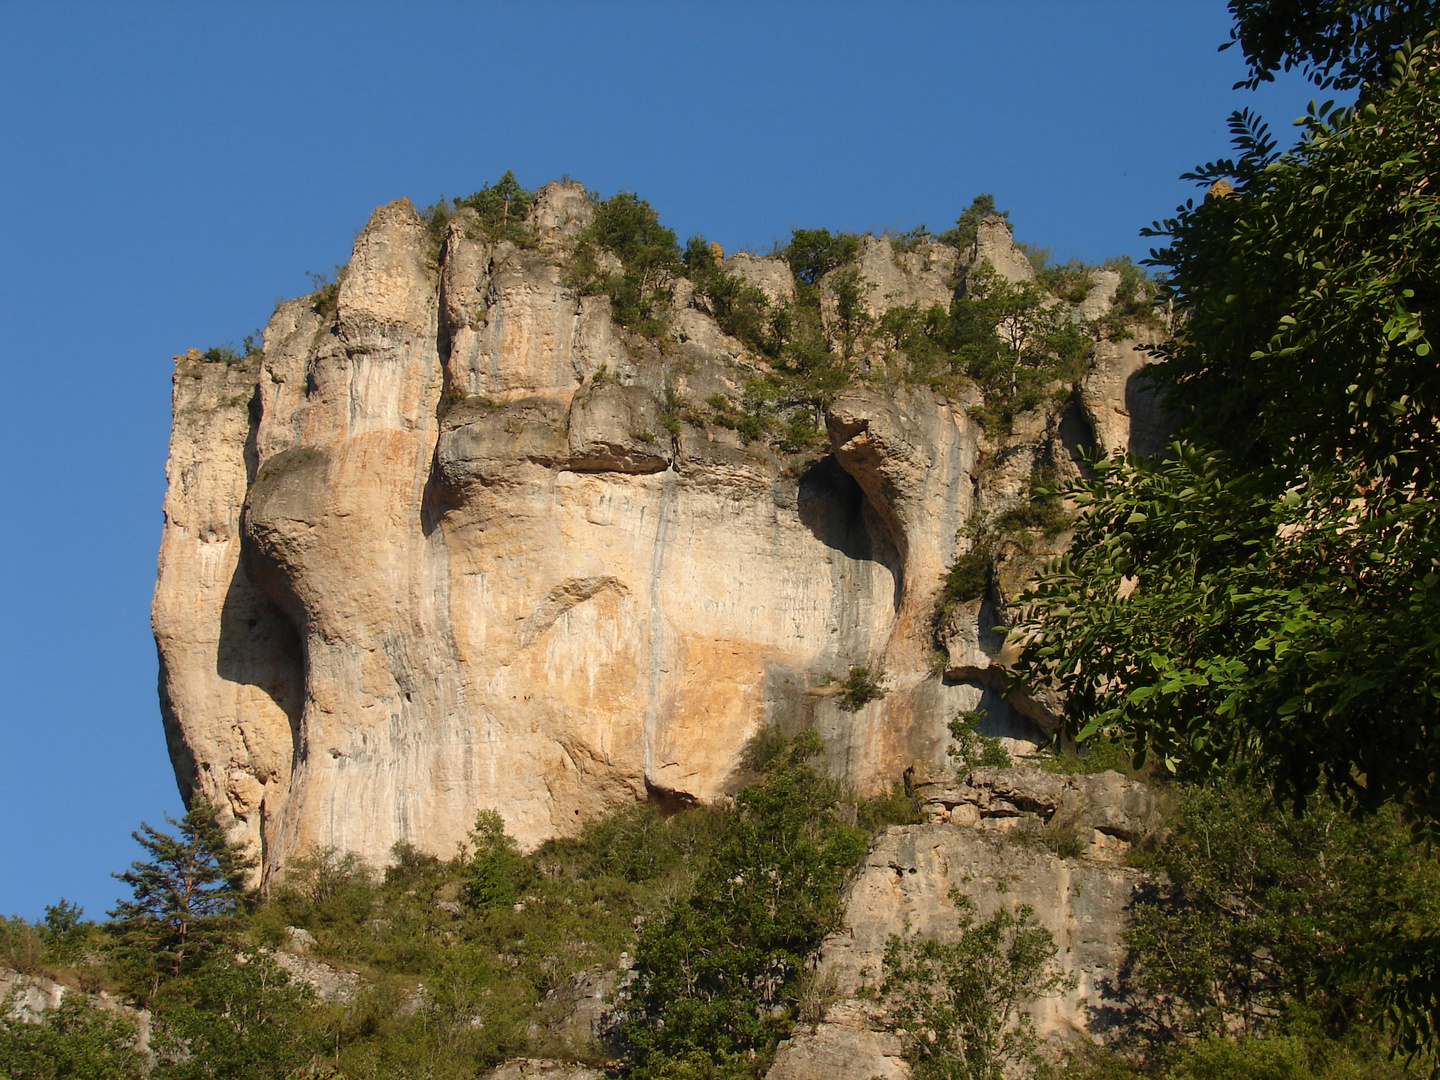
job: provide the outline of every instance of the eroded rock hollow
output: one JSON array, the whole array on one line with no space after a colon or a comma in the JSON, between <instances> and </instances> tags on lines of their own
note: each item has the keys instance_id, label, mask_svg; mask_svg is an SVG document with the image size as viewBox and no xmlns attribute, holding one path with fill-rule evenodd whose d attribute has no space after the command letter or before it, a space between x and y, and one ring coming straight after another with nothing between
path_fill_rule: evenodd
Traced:
<instances>
[{"instance_id":1,"label":"eroded rock hollow","mask_svg":"<svg viewBox=\"0 0 1440 1080\"><path fill-rule=\"evenodd\" d=\"M681 278L661 337L636 337L613 323L609 300L566 285L567 258L595 210L578 183L543 187L530 217L532 243L491 240L463 210L438 239L404 199L376 210L334 291L282 303L266 326L263 351L225 363L191 352L177 359L164 527L153 613L165 727L182 791L214 799L272 874L292 855L318 843L384 863L398 841L448 857L484 807L497 809L523 846L577 831L585 820L632 800L714 800L734 784L746 742L763 727L820 732L829 769L865 793L890 787L914 761L943 763L951 716L984 703L991 734L1035 740L1047 719L1043 702L1004 699L991 626L1037 562L1065 540L1032 536L1000 552L988 596L936 615L947 570L971 543L966 524L1023 500L1036 470L1071 476L1077 447L1119 448L1155 438L1135 340L1100 341L1081 387L1018 416L1005 435L985 431L971 415L975 400L893 380L860 380L837 392L818 418L830 445L795 454L705 418L701 402L740 402L765 364L692 302ZM1000 219L988 220L968 252L934 241L900 252L885 238L864 238L857 262L861 301L874 316L897 304L947 302L959 271L983 258L1010 281L1032 273ZM795 285L782 259L737 253L724 266L781 303ZM880 675L888 693L852 712L835 682L855 666ZM1105 312L1116 281L1101 271L1080 309Z\"/></svg>"}]
</instances>

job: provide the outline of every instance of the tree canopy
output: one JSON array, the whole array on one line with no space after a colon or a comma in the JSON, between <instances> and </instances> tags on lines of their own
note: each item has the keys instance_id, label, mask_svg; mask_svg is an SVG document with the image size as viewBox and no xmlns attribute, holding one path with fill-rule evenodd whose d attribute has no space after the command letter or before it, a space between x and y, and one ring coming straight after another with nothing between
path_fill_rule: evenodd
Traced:
<instances>
[{"instance_id":1,"label":"tree canopy","mask_svg":"<svg viewBox=\"0 0 1440 1080\"><path fill-rule=\"evenodd\" d=\"M1393 81L1368 93L1355 109L1310 115L1301 145L1283 156L1253 117L1235 118L1240 157L1206 166L1196 178L1234 177L1234 194L1187 207L1157 230L1172 240L1156 257L1172 270L1170 288L1185 319L1155 368L1188 412L1183 436L1161 463L1101 462L1079 498L1088 511L1072 551L1039 587L1030 675L1058 683L1068 692L1070 718L1081 737L1104 731L1202 773L1218 765L1245 764L1298 805L1321 785L1367 809L1395 799L1427 830L1440 812L1440 682L1433 662L1440 649L1435 600L1440 584L1440 516L1433 496L1440 417L1440 379L1430 345L1437 298L1436 124L1440 119L1440 71L1426 46L1400 51Z\"/></svg>"},{"instance_id":2,"label":"tree canopy","mask_svg":"<svg viewBox=\"0 0 1440 1080\"><path fill-rule=\"evenodd\" d=\"M231 919L244 902L246 875L254 864L238 847L229 843L216 820L219 810L204 799L197 800L180 822L166 819L180 830L177 837L144 824L132 835L151 857L149 861L135 861L126 872L113 875L130 887L133 898L117 901L110 927L120 941L117 951L138 980L149 981L147 997L155 992L162 978L178 976L202 961L206 947L224 939L231 930Z\"/></svg>"},{"instance_id":3,"label":"tree canopy","mask_svg":"<svg viewBox=\"0 0 1440 1080\"><path fill-rule=\"evenodd\" d=\"M1236 23L1223 50L1239 43L1249 66L1249 77L1236 85L1252 88L1273 78L1275 72L1298 68L1312 81L1323 87L1350 88L1361 82L1383 80L1392 54L1405 41L1421 37L1438 24L1440 8L1433 0L1230 0L1229 10Z\"/></svg>"},{"instance_id":4,"label":"tree canopy","mask_svg":"<svg viewBox=\"0 0 1440 1080\"><path fill-rule=\"evenodd\" d=\"M1410 8L1336 3L1324 38L1246 55L1263 67L1290 58L1342 86L1366 80L1354 107L1312 106L1297 145L1282 154L1264 125L1246 111L1231 118L1238 153L1189 174L1212 190L1150 231L1170 241L1153 256L1165 268L1178 323L1152 370L1183 417L1176 442L1155 462L1117 457L1097 463L1074 495L1084 512L1072 549L1036 587L1031 619L1017 630L1030 638L1022 676L1063 691L1071 735L1113 737L1198 779L1238 768L1298 812L1322 790L1359 813L1397 805L1420 837L1440 837L1440 512L1435 491L1440 444L1440 372L1432 349L1440 315L1440 191L1440 56L1435 35L1392 49L1381 47L1407 24ZM1438 954L1431 943L1394 964L1402 1035L1412 1046L1435 1036ZM1292 7L1235 4L1238 34L1295 32ZM1385 51L1389 78L1371 78L1370 54Z\"/></svg>"}]
</instances>

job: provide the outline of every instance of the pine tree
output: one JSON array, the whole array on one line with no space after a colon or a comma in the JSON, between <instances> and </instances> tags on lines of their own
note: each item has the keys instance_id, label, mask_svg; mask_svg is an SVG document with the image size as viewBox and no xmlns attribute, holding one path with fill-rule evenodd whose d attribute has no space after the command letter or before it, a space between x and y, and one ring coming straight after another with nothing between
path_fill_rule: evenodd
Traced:
<instances>
[{"instance_id":1,"label":"pine tree","mask_svg":"<svg viewBox=\"0 0 1440 1080\"><path fill-rule=\"evenodd\" d=\"M204 799L197 801L181 821L165 818L180 830L178 838L143 823L133 838L151 855L151 861L135 861L126 872L113 875L131 888L134 899L117 901L109 928L120 940L114 954L123 968L129 969L149 1000L164 979L176 977L194 968L207 952L234 934L234 916L246 903L245 877L255 862L229 841L215 821L219 809Z\"/></svg>"}]
</instances>

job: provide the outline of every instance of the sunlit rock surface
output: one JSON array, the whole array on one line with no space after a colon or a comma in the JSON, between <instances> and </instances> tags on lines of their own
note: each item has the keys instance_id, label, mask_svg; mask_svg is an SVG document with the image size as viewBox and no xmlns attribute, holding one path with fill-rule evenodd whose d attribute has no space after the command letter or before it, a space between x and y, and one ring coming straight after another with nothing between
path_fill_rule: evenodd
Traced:
<instances>
[{"instance_id":1,"label":"sunlit rock surface","mask_svg":"<svg viewBox=\"0 0 1440 1080\"><path fill-rule=\"evenodd\" d=\"M577 831L584 821L633 800L710 801L731 789L745 742L767 725L822 734L826 767L864 793L889 788L914 761L943 762L951 716L984 704L991 734L1036 739L1046 711L1011 709L991 668L995 603L965 609L937 629L936 602L972 517L1022 500L1037 467L1074 476L1077 446L1117 444L1135 411L1126 390L1140 354L1106 360L1080 400L1052 403L1019 418L1009 436L986 435L968 413L971 402L882 381L842 391L821 420L830 449L788 456L679 409L721 395L737 403L763 364L696 307L679 305L661 343L636 338L612 323L606 297L581 297L563 282L568 248L593 211L578 183L545 186L533 211L534 246L489 242L464 210L438 243L405 199L379 208L359 237L331 307L310 296L281 304L265 329L263 354L229 364L177 357L168 490L153 613L166 732L182 791L214 799L272 874L291 855L318 843L384 863L396 841L450 856L482 808L495 808L524 847ZM1029 270L1003 222L990 221L969 253L936 245L897 255L887 240L866 239L859 262L865 304L947 302L958 266L983 255L1017 280ZM1058 541L1017 546L997 575L996 603L1005 604ZM780 260L737 252L726 265L778 299L795 287ZM846 713L833 682L855 665L883 674L886 696Z\"/></svg>"}]
</instances>

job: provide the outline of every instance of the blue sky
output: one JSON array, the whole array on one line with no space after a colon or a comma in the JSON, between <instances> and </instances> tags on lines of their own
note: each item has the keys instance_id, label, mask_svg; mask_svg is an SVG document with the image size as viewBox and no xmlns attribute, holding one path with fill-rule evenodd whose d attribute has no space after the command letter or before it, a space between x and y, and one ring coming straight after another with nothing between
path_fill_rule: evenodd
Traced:
<instances>
[{"instance_id":1,"label":"blue sky","mask_svg":"<svg viewBox=\"0 0 1440 1080\"><path fill-rule=\"evenodd\" d=\"M510 167L527 187L567 174L604 194L636 190L683 239L698 230L731 249L762 249L797 226L862 229L946 228L977 192L993 192L1023 239L1090 260L1149 250L1137 231L1194 193L1177 175L1226 150L1225 116L1243 104L1260 109L1285 138L1312 91L1293 78L1253 95L1229 89L1243 71L1237 52L1216 53L1229 31L1223 0L887 3L179 4L0 3L0 361L3 365L0 582L0 911L34 917L63 895L99 917L118 894L110 875L138 855L130 830L181 811L160 728L148 611L161 519L172 353L239 339L265 322L276 299L308 291L306 274L340 264L372 207L404 194L420 204L473 191Z\"/></svg>"}]
</instances>

